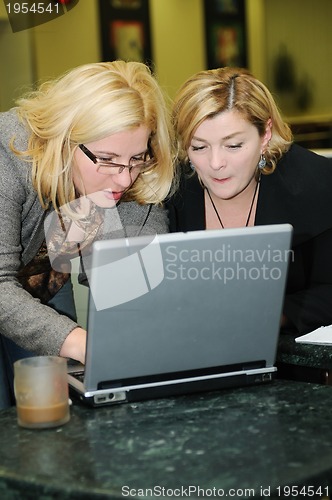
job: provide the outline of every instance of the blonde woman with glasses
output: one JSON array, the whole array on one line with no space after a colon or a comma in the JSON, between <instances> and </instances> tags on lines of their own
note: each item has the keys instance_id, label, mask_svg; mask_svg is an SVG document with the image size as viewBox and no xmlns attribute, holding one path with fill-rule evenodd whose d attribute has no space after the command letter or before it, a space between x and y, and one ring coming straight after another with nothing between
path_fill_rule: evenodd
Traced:
<instances>
[{"instance_id":1,"label":"blonde woman with glasses","mask_svg":"<svg viewBox=\"0 0 332 500\"><path fill-rule=\"evenodd\" d=\"M85 362L86 331L76 323L70 276L69 260L84 251L88 254L93 240L113 236L163 233L167 231L167 220L162 203L170 190L173 179L172 137L166 102L159 86L148 67L141 63L116 61L84 65L68 72L59 78L44 84L36 91L17 101L17 107L0 115L0 328L2 351L10 380L12 363L16 359L30 354L43 355L58 355Z\"/></svg>"}]
</instances>

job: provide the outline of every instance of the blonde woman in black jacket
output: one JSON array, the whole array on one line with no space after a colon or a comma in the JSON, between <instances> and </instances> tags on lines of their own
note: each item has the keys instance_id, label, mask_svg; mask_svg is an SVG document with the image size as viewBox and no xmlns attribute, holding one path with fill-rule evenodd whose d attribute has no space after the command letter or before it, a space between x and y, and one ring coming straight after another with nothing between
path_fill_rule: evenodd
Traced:
<instances>
[{"instance_id":1,"label":"blonde woman in black jacket","mask_svg":"<svg viewBox=\"0 0 332 500\"><path fill-rule=\"evenodd\" d=\"M332 160L313 153L293 143L290 128L282 119L271 93L265 86L245 69L237 68L222 68L200 72L187 80L177 94L173 110L173 116L182 167L182 176L179 189L168 204L171 231L184 231L286 223L290 223L294 228L291 259L281 326L298 334L307 332L323 325L332 325Z\"/></svg>"}]
</instances>

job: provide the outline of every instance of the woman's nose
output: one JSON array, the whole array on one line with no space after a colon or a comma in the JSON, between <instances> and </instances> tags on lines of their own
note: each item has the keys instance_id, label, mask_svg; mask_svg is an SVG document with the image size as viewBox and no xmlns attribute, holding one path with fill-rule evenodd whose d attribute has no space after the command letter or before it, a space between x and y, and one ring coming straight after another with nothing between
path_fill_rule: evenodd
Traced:
<instances>
[{"instance_id":1,"label":"woman's nose","mask_svg":"<svg viewBox=\"0 0 332 500\"><path fill-rule=\"evenodd\" d=\"M126 167L120 172L116 174L116 179L115 179L118 185L125 189L126 189L131 186L131 185L134 181L136 178L134 171Z\"/></svg>"},{"instance_id":2,"label":"woman's nose","mask_svg":"<svg viewBox=\"0 0 332 500\"><path fill-rule=\"evenodd\" d=\"M219 148L218 150L214 151L211 152L210 161L210 167L214 170L218 170L224 167L226 162L225 157L223 153Z\"/></svg>"}]
</instances>

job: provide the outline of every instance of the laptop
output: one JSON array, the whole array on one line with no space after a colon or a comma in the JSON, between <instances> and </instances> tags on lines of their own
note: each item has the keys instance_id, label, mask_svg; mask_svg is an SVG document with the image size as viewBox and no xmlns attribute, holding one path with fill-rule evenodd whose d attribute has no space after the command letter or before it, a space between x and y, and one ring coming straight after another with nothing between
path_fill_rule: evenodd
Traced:
<instances>
[{"instance_id":1,"label":"laptop","mask_svg":"<svg viewBox=\"0 0 332 500\"><path fill-rule=\"evenodd\" d=\"M86 359L84 367L70 366L68 378L72 395L93 406L100 406L240 386L270 382L276 373L275 361L288 265L292 257L291 244L292 226L283 224L242 228L198 231L116 239L94 242L91 268L88 275L89 283Z\"/></svg>"}]
</instances>

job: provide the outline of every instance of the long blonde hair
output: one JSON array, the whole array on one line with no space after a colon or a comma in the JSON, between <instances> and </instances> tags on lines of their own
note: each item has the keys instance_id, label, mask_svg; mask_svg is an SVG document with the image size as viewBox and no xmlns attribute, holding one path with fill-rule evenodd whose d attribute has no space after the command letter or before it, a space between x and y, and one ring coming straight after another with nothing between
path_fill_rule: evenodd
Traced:
<instances>
[{"instance_id":1,"label":"long blonde hair","mask_svg":"<svg viewBox=\"0 0 332 500\"><path fill-rule=\"evenodd\" d=\"M145 124L151 131L150 144L155 161L153 167L147 172L141 174L126 194L126 200L141 203L160 203L167 195L172 185L174 157L173 150L174 144L167 103L157 82L146 65L138 62L126 62L118 60L84 65L73 69L57 79L42 84L38 90L17 101L17 112L28 128L29 136L27 151L17 151L12 143L13 151L32 163L32 181L43 207L47 208L50 203L57 209L73 200L76 196L72 175L74 160L74 154L79 144L92 142L121 131L135 128Z\"/></svg>"},{"instance_id":2,"label":"long blonde hair","mask_svg":"<svg viewBox=\"0 0 332 500\"><path fill-rule=\"evenodd\" d=\"M194 75L185 82L176 95L173 107L173 121L178 143L178 155L181 160L188 160L187 152L196 129L203 121L227 110L237 110L241 116L256 127L260 136L264 135L268 119L272 120L272 136L264 154L267 163L262 173L268 174L273 172L279 159L289 148L292 141L292 134L290 128L283 120L276 104L269 90L246 69L229 67L202 71Z\"/></svg>"}]
</instances>

